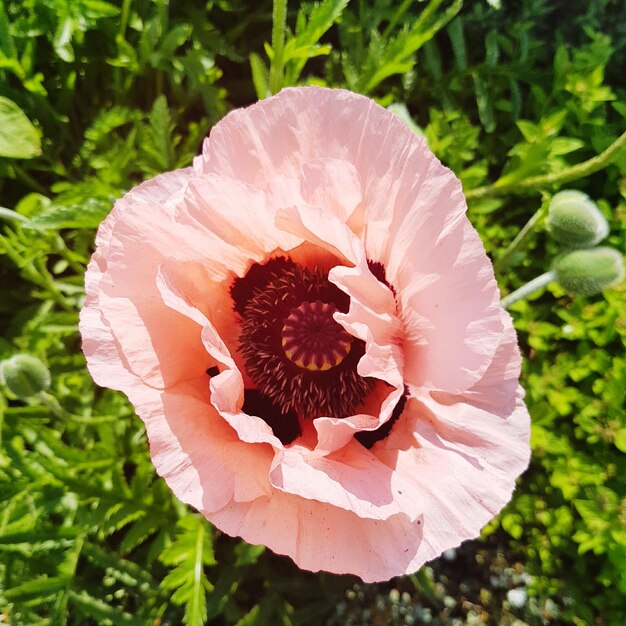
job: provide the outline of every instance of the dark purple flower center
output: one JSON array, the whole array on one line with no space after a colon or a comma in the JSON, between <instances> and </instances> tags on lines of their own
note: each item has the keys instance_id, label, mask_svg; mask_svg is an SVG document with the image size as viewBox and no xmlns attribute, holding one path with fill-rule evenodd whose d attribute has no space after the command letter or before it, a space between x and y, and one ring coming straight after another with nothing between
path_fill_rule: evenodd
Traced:
<instances>
[{"instance_id":1,"label":"dark purple flower center","mask_svg":"<svg viewBox=\"0 0 626 626\"><path fill-rule=\"evenodd\" d=\"M244 411L264 419L283 443L289 443L301 433L299 420L322 416L343 417L350 415L375 387L376 379L360 376L357 372L357 364L366 351L364 342L354 337L333 319L334 312L347 312L350 298L329 281L325 272L318 268L308 269L285 257L276 257L262 264L254 263L244 277L235 279L231 288L234 308L241 318L239 348L245 362L245 368L255 387L245 391ZM361 442L369 448L377 440L387 435L388 431L378 437L374 432ZM383 265L376 264L376 277L386 283Z\"/></svg>"}]
</instances>

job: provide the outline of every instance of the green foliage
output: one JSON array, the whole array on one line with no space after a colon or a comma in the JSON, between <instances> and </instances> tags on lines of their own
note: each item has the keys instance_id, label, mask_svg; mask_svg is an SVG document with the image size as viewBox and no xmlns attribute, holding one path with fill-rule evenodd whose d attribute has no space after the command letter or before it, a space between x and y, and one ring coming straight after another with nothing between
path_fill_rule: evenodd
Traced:
<instances>
[{"instance_id":1,"label":"green foliage","mask_svg":"<svg viewBox=\"0 0 626 626\"><path fill-rule=\"evenodd\" d=\"M160 562L174 567L163 580L161 585L164 589L173 590L172 601L177 604L185 606L184 623L191 625L204 623L207 617L206 594L213 590L213 586L208 580L204 572L204 566L216 565L212 544L212 534L207 522L202 518L196 515L188 515L180 520L178 524L180 531L171 545L164 549L159 556Z\"/></svg>"},{"instance_id":2,"label":"green foliage","mask_svg":"<svg viewBox=\"0 0 626 626\"><path fill-rule=\"evenodd\" d=\"M357 585L352 578L300 572L287 560L219 534L203 518L175 500L151 464L144 428L123 395L94 387L79 348L78 313L84 296L83 275L92 250L94 230L126 189L163 171L188 166L209 129L227 110L269 95L271 70L281 86L311 84L345 87L370 95L399 115L461 179L469 199L469 216L496 260L532 215L560 188L549 181L523 194L509 192L534 176L556 176L604 151L623 131L626 114L626 8L612 0L545 3L541 0L498 2L351 0L290 3L279 69L271 44L271 3L236 0L195 1L3 0L0 9L0 362L27 353L50 368L50 387L18 398L7 386L0 387L0 621L18 625L146 624L297 625L380 623L401 624L409 613L416 623L475 623L484 610L493 623L621 625L626 623L626 416L626 292L622 286L590 298L568 296L557 284L511 307L526 360L522 380L533 419L533 460L510 505L489 527L467 563L441 560L412 577L385 586ZM610 225L607 246L626 250L626 155L622 151L602 170L567 183L591 196ZM541 214L525 245L499 265L502 293L512 291L552 266L561 250L544 232ZM507 605L506 588L523 587L530 597L523 607Z\"/></svg>"},{"instance_id":3,"label":"green foliage","mask_svg":"<svg viewBox=\"0 0 626 626\"><path fill-rule=\"evenodd\" d=\"M40 138L38 132L20 108L8 98L0 97L0 157L4 157L26 159L35 157L41 154Z\"/></svg>"}]
</instances>

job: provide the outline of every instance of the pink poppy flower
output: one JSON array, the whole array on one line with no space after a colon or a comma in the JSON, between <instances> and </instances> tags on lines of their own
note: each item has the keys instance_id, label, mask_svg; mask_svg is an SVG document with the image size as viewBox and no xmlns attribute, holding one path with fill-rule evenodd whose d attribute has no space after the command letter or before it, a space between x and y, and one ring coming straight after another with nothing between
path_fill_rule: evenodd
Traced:
<instances>
[{"instance_id":1,"label":"pink poppy flower","mask_svg":"<svg viewBox=\"0 0 626 626\"><path fill-rule=\"evenodd\" d=\"M97 246L86 275L87 297L81 315L83 348L96 383L125 392L146 424L154 465L178 498L199 510L222 531L289 556L303 569L357 574L367 583L418 570L423 563L476 534L508 500L529 458L529 420L519 383L520 358L511 320L501 307L492 268L477 233L468 222L460 182L401 121L369 99L343 90L291 88L248 108L232 112L213 129L193 167L163 174L134 188L118 202L97 233Z\"/></svg>"}]
</instances>

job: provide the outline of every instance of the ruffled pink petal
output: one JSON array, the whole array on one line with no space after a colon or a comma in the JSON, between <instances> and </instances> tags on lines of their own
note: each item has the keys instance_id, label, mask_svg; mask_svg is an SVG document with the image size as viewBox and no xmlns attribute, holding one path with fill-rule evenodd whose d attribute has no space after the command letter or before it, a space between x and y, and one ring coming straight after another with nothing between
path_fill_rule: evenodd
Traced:
<instances>
[{"instance_id":1,"label":"ruffled pink petal","mask_svg":"<svg viewBox=\"0 0 626 626\"><path fill-rule=\"evenodd\" d=\"M211 514L211 521L224 532L233 536L240 536L249 543L265 545L276 553L290 556L299 567L315 572L321 570L339 574L355 574L366 582L382 581L409 572L422 535L420 518L412 522L402 513L386 520L362 519L350 511L277 491L268 499L261 498L249 503L232 503L219 512Z\"/></svg>"},{"instance_id":2,"label":"ruffled pink petal","mask_svg":"<svg viewBox=\"0 0 626 626\"><path fill-rule=\"evenodd\" d=\"M301 188L302 196L306 203L320 207L336 216L343 222L347 223L354 212L362 201L361 181L357 171L353 164L345 160L326 158L321 158L304 163L302 167Z\"/></svg>"},{"instance_id":3,"label":"ruffled pink petal","mask_svg":"<svg viewBox=\"0 0 626 626\"><path fill-rule=\"evenodd\" d=\"M482 380L462 396L432 392L410 400L401 421L388 438L377 443L371 452L410 482L423 507L423 541L411 566L415 568L464 540L476 536L480 530L510 499L516 479L527 466L530 454L530 419L523 401L523 391L517 384L520 358L510 317L503 313L503 323L506 329L494 358ZM510 393L492 395L493 382L499 378Z\"/></svg>"},{"instance_id":4,"label":"ruffled pink petal","mask_svg":"<svg viewBox=\"0 0 626 626\"><path fill-rule=\"evenodd\" d=\"M311 500L325 503L351 511L363 519L387 519L402 512L413 521L417 519L421 511L414 497L403 478L381 462L353 438L339 453L324 457L303 446L295 445L286 448L274 461L270 475L271 483L276 489Z\"/></svg>"},{"instance_id":5,"label":"ruffled pink petal","mask_svg":"<svg viewBox=\"0 0 626 626\"><path fill-rule=\"evenodd\" d=\"M219 510L231 502L247 502L270 496L273 491L268 479L268 474L273 452L271 447L263 444L250 445L242 442L235 431L219 416L209 401L209 393L203 380L192 385L188 383L171 388L164 392L158 393L145 389L127 392L137 411L146 424L152 459L157 470L180 500L208 513Z\"/></svg>"},{"instance_id":6,"label":"ruffled pink petal","mask_svg":"<svg viewBox=\"0 0 626 626\"><path fill-rule=\"evenodd\" d=\"M521 360L514 330L510 316L503 310L502 317L505 328L498 350L483 379L461 397L439 392L432 392L429 397L421 398L422 403L432 416L431 420L440 439L465 455L473 455L477 463L508 476L516 476L524 470L528 462L530 452L529 443L530 430L529 419L523 403L523 391L518 382Z\"/></svg>"},{"instance_id":7,"label":"ruffled pink petal","mask_svg":"<svg viewBox=\"0 0 626 626\"><path fill-rule=\"evenodd\" d=\"M358 574L366 581L382 580L417 569L427 560L473 536L510 497L516 477L528 463L528 416L518 387L519 355L510 318L502 313L493 272L478 237L467 221L459 182L398 119L368 99L343 91L312 88L289 90L245 110L233 112L215 127L193 167L148 181L122 198L98 232L97 249L86 275L87 297L80 324L88 363L96 381L125 391L146 423L155 465L179 498L199 509L222 530L288 555L306 569ZM351 297L349 312L335 314L336 321L367 345L357 371L383 381L354 416L316 419L294 443L284 447L261 417L243 413L244 388L249 385L238 350L238 329L229 292L234 276L243 276L251 264L285 252L329 270L329 279ZM368 450L353 438L360 431L373 430L389 420L407 384L411 396L389 435ZM367 260L383 263L391 289L372 274ZM209 379L203 370L215 364L220 372Z\"/></svg>"},{"instance_id":8,"label":"ruffled pink petal","mask_svg":"<svg viewBox=\"0 0 626 626\"><path fill-rule=\"evenodd\" d=\"M504 432L495 436L493 446L480 443L480 436L476 440L477 447L468 453L456 442L445 440L436 422L443 414L454 420L463 410L469 418L472 409L461 408L461 403L442 410L439 406L435 415L413 403L408 410L414 411L415 419L411 428L414 434L412 442L403 437L402 448L392 449L394 434L387 441L379 442L372 451L382 460L404 476L411 485L423 508L423 540L411 565L413 570L463 541L477 536L484 525L509 501L515 485L515 479L526 467L529 455L528 436L528 414L520 395L517 405L506 421L498 425L499 430ZM510 457L507 469L498 469L500 461L489 452L499 444L506 444L508 449L499 454L502 458L508 450ZM477 410L472 414L475 422L485 419L485 411Z\"/></svg>"},{"instance_id":9,"label":"ruffled pink petal","mask_svg":"<svg viewBox=\"0 0 626 626\"><path fill-rule=\"evenodd\" d=\"M185 318L163 307L155 284L156 266L164 253L162 240L146 241L145 229L151 218L158 222L159 216L171 223L171 215L166 206L185 184L191 171L187 170L161 176L142 185L119 201L112 212L99 229L97 237L98 246L86 273L87 296L82 314L89 322L83 335L86 354L96 355L100 349L95 328L97 319L115 337L123 354L124 366L153 386L163 388L196 375L195 370L189 365L195 361L201 365L203 357L202 345L195 339L193 327ZM147 217L142 214L140 232L128 223L137 215L136 198L144 198L152 193L164 204L156 204ZM112 374L110 364L104 366L106 358L98 358L97 362L107 372L92 371L95 381L111 387ZM189 233L182 232L174 226L170 230L168 239L170 246L177 233L183 242ZM170 333L180 338L173 342ZM189 253L192 242L184 250Z\"/></svg>"},{"instance_id":10,"label":"ruffled pink petal","mask_svg":"<svg viewBox=\"0 0 626 626\"><path fill-rule=\"evenodd\" d=\"M407 375L412 383L457 393L469 388L482 376L496 349L499 329L499 296L489 263L476 236L469 232L465 215L466 207L459 180L433 156L422 139L417 137L397 118L368 99L350 92L312 88L286 89L276 96L251 107L231 113L214 128L194 166L198 172L212 172L237 178L259 188L268 188L278 177L298 179L305 164L324 158L342 160L352 164L360 181L362 200L351 222L362 236L368 257L386 265L388 278L400 294L413 286L412 297L402 296L403 319L412 332L405 343L416 348L407 359ZM457 345L462 347L462 354L456 353Z\"/></svg>"},{"instance_id":11,"label":"ruffled pink petal","mask_svg":"<svg viewBox=\"0 0 626 626\"><path fill-rule=\"evenodd\" d=\"M302 240L276 229L274 225L276 210L268 200L265 193L239 181L210 174L192 178L187 187L185 197L185 211L209 232L217 236L223 241L235 246L252 261L261 261L271 252L277 249L288 251L301 244Z\"/></svg>"},{"instance_id":12,"label":"ruffled pink petal","mask_svg":"<svg viewBox=\"0 0 626 626\"><path fill-rule=\"evenodd\" d=\"M80 330L84 338L83 347L91 374L98 383L124 391L134 405L138 415L145 421L153 460L158 473L163 476L170 487L181 500L207 512L221 509L233 500L243 502L269 495L272 490L268 476L273 453L271 447L260 445L252 446L242 443L234 430L227 425L210 404L207 381L200 368L200 376L162 391L147 385L134 373L125 358L122 348L96 306L85 306L81 312Z\"/></svg>"},{"instance_id":13,"label":"ruffled pink petal","mask_svg":"<svg viewBox=\"0 0 626 626\"><path fill-rule=\"evenodd\" d=\"M180 290L173 272L164 265L159 274L158 286L165 304L194 322L201 330L198 334L207 353L222 366L219 374L210 379L210 402L222 417L237 433L242 442L252 443L267 443L279 450L283 448L282 443L274 435L270 427L258 416L249 415L241 411L244 399L244 389L243 378L230 352L212 323Z\"/></svg>"},{"instance_id":14,"label":"ruffled pink petal","mask_svg":"<svg viewBox=\"0 0 626 626\"><path fill-rule=\"evenodd\" d=\"M317 432L317 442L315 450L316 454L324 456L341 449L351 441L356 433L363 431L374 431L391 419L394 410L403 395L403 389L398 387L392 387L380 405L380 411L376 414L360 413L343 418L323 417L317 418L314 422L314 426Z\"/></svg>"},{"instance_id":15,"label":"ruffled pink petal","mask_svg":"<svg viewBox=\"0 0 626 626\"><path fill-rule=\"evenodd\" d=\"M468 223L464 223L431 249L429 259L416 260L408 251L401 268L397 269L395 276L405 334L404 350L406 382L415 386L442 390L452 393L459 393L471 387L483 376L493 357L502 333L502 324L500 316L499 293L491 265L478 235Z\"/></svg>"}]
</instances>

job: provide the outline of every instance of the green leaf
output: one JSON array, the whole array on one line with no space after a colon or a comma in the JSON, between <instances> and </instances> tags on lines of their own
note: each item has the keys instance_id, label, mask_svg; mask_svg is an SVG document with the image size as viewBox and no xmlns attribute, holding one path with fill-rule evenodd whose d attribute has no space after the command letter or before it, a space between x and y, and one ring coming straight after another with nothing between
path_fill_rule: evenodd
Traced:
<instances>
[{"instance_id":1,"label":"green leaf","mask_svg":"<svg viewBox=\"0 0 626 626\"><path fill-rule=\"evenodd\" d=\"M448 27L448 32L452 46L456 67L463 72L467 67L467 58L465 41L462 18L460 16L451 21Z\"/></svg>"},{"instance_id":2,"label":"green leaf","mask_svg":"<svg viewBox=\"0 0 626 626\"><path fill-rule=\"evenodd\" d=\"M267 98L271 93L269 89L269 71L268 69L259 55L255 53L251 53L249 58L253 82L257 96L260 99Z\"/></svg>"},{"instance_id":3,"label":"green leaf","mask_svg":"<svg viewBox=\"0 0 626 626\"><path fill-rule=\"evenodd\" d=\"M94 597L85 592L77 593L70 590L69 595L70 602L83 613L92 617L100 624L105 620L109 620L116 625L127 625L129 624L136 625L136 621L133 616L114 607L101 600Z\"/></svg>"},{"instance_id":4,"label":"green leaf","mask_svg":"<svg viewBox=\"0 0 626 626\"><path fill-rule=\"evenodd\" d=\"M405 73L412 69L415 63L415 53L455 16L460 10L462 6L462 0L455 0L451 6L438 14L437 10L441 4L441 0L432 0L413 24L401 30L397 36L392 38L383 37L374 32L369 46L367 58L362 69L359 73L357 88L364 93L369 93L384 80L392 75Z\"/></svg>"},{"instance_id":5,"label":"green leaf","mask_svg":"<svg viewBox=\"0 0 626 626\"><path fill-rule=\"evenodd\" d=\"M87 179L79 183L58 185L52 188L61 192L48 206L42 208L40 212L31 218L27 226L37 230L44 230L70 228L96 228L109 213L116 199L121 195L121 191L102 183L96 179Z\"/></svg>"},{"instance_id":6,"label":"green leaf","mask_svg":"<svg viewBox=\"0 0 626 626\"><path fill-rule=\"evenodd\" d=\"M53 204L44 212L31 219L27 225L30 228L38 230L60 229L67 228L96 228L100 223L108 214L112 207L113 202L97 198L91 198L80 204L75 204L65 205Z\"/></svg>"},{"instance_id":7,"label":"green leaf","mask_svg":"<svg viewBox=\"0 0 626 626\"><path fill-rule=\"evenodd\" d=\"M174 166L174 149L178 138L173 137L174 126L165 96L161 95L155 100L148 117L150 125L144 129L143 140L140 147L146 171L150 173L158 173L170 169Z\"/></svg>"},{"instance_id":8,"label":"green leaf","mask_svg":"<svg viewBox=\"0 0 626 626\"><path fill-rule=\"evenodd\" d=\"M12 602L24 602L36 600L43 601L63 591L67 588L67 579L58 577L44 577L33 580L29 580L15 587L6 590L4 593L5 598Z\"/></svg>"},{"instance_id":9,"label":"green leaf","mask_svg":"<svg viewBox=\"0 0 626 626\"><path fill-rule=\"evenodd\" d=\"M161 520L157 519L150 515L145 515L134 522L123 539L120 544L120 551L124 553L128 552L144 542L147 538L156 533L159 529L161 524Z\"/></svg>"},{"instance_id":10,"label":"green leaf","mask_svg":"<svg viewBox=\"0 0 626 626\"><path fill-rule=\"evenodd\" d=\"M202 626L207 618L206 593L214 589L204 573L204 566L210 566L215 564L210 527L204 519L197 515L189 515L182 518L177 525L179 532L172 544L163 550L159 558L163 564L175 566L160 584L164 589L173 590L172 601L177 604L185 606L184 623L190 626Z\"/></svg>"},{"instance_id":11,"label":"green leaf","mask_svg":"<svg viewBox=\"0 0 626 626\"><path fill-rule=\"evenodd\" d=\"M0 2L0 51L7 57L14 60L17 56L17 53L13 38L10 32L10 25L4 6L4 2Z\"/></svg>"},{"instance_id":12,"label":"green leaf","mask_svg":"<svg viewBox=\"0 0 626 626\"><path fill-rule=\"evenodd\" d=\"M297 19L295 36L287 41L284 50L284 59L288 84L295 84L308 60L317 56L329 54L332 49L331 45L323 45L319 43L320 39L333 25L337 21L348 4L349 0L323 0L322 2L311 5L305 5L299 10Z\"/></svg>"},{"instance_id":13,"label":"green leaf","mask_svg":"<svg viewBox=\"0 0 626 626\"><path fill-rule=\"evenodd\" d=\"M496 124L491 103L491 99L485 82L480 74L476 73L473 77L474 86L479 115L481 122L487 133L491 133L495 130Z\"/></svg>"},{"instance_id":14,"label":"green leaf","mask_svg":"<svg viewBox=\"0 0 626 626\"><path fill-rule=\"evenodd\" d=\"M626 428L622 428L615 433L614 439L614 443L617 448L621 451L626 453Z\"/></svg>"},{"instance_id":15,"label":"green leaf","mask_svg":"<svg viewBox=\"0 0 626 626\"><path fill-rule=\"evenodd\" d=\"M20 108L12 101L7 98L0 96L0 157L27 159L33 158L41 154L40 134Z\"/></svg>"},{"instance_id":16,"label":"green leaf","mask_svg":"<svg viewBox=\"0 0 626 626\"><path fill-rule=\"evenodd\" d=\"M82 553L92 562L101 568L106 570L108 574L113 576L122 582L127 586L133 587L145 583L153 585L154 581L151 575L136 563L132 561L125 559L111 550L106 550L95 544L87 542L82 546Z\"/></svg>"},{"instance_id":17,"label":"green leaf","mask_svg":"<svg viewBox=\"0 0 626 626\"><path fill-rule=\"evenodd\" d=\"M256 605L245 615L236 623L236 626L257 626L260 624L259 619L261 610L259 605Z\"/></svg>"}]
</instances>

